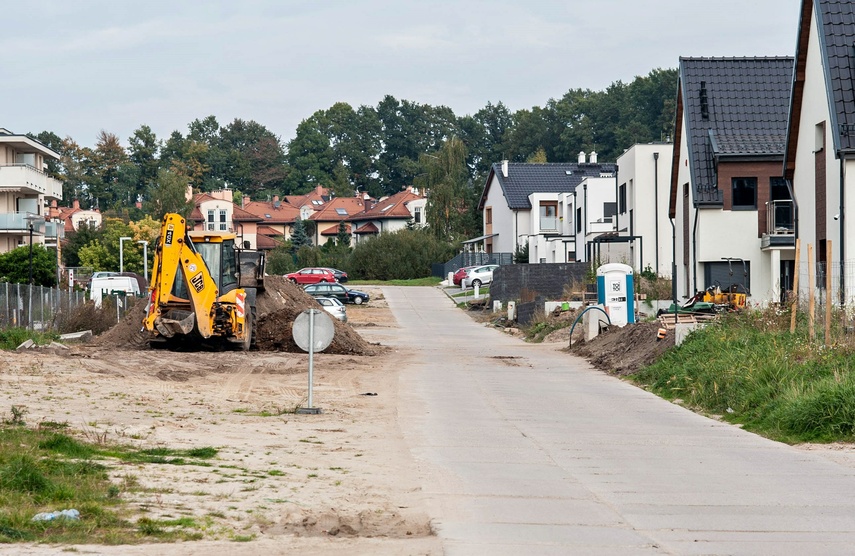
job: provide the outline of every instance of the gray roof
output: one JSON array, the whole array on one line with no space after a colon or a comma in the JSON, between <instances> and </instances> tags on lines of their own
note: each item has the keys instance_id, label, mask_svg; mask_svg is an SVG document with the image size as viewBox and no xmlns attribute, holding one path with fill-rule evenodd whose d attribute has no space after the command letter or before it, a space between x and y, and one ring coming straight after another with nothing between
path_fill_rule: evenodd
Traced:
<instances>
[{"instance_id":1,"label":"gray roof","mask_svg":"<svg viewBox=\"0 0 855 556\"><path fill-rule=\"evenodd\" d=\"M487 181L488 187L494 175L497 178L508 204L509 208L513 210L524 209L532 209L528 196L534 193L572 193L583 180L588 177L599 177L603 174L614 174L618 167L612 163L586 163L582 164L572 163L508 163L508 176L504 177L502 173L502 163L494 163ZM486 198L486 189L483 196Z\"/></svg>"},{"instance_id":2,"label":"gray roof","mask_svg":"<svg viewBox=\"0 0 855 556\"><path fill-rule=\"evenodd\" d=\"M786 139L788 109L794 62L792 57L757 58L684 58L680 58L680 79L686 135L695 202L717 204L722 202L721 192L717 189L715 160L727 157L742 157L756 159L783 159Z\"/></svg>"},{"instance_id":3,"label":"gray roof","mask_svg":"<svg viewBox=\"0 0 855 556\"><path fill-rule=\"evenodd\" d=\"M855 149L855 94L853 94L853 79L855 79L855 62L853 62L855 38L855 5L849 0L815 0L816 20L819 26L819 36L825 72L827 91L831 107L832 116L835 120L835 146L837 150L846 150Z\"/></svg>"}]
</instances>

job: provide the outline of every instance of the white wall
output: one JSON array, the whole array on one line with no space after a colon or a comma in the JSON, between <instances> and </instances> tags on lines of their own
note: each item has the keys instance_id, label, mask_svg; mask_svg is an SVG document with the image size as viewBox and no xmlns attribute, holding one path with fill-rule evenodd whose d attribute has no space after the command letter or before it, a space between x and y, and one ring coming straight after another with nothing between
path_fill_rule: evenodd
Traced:
<instances>
[{"instance_id":1,"label":"white wall","mask_svg":"<svg viewBox=\"0 0 855 556\"><path fill-rule=\"evenodd\" d=\"M499 234L493 238L493 252L516 252L517 244L514 212L509 208L498 180L495 176L490 184L486 201L484 205L485 209L492 208L492 233ZM487 234L486 222L485 218L484 233Z\"/></svg>"},{"instance_id":2,"label":"white wall","mask_svg":"<svg viewBox=\"0 0 855 556\"><path fill-rule=\"evenodd\" d=\"M673 144L637 144L626 151L616 160L619 168L618 179L619 185L626 184L626 212L618 214L618 229L622 235L634 235L643 237L642 241L629 246L630 265L640 272L650 266L659 276L671 277L672 245L672 230L668 216L668 209L670 194L670 179ZM654 158L654 153L658 153L658 162ZM630 213L633 221L630 226Z\"/></svg>"},{"instance_id":3,"label":"white wall","mask_svg":"<svg viewBox=\"0 0 855 556\"><path fill-rule=\"evenodd\" d=\"M684 120L681 124L681 142L677 168L678 175L675 196L676 258L676 273L677 295L679 300L687 295L694 295L690 286L686 263L691 264L691 237L694 213L693 202L693 194L690 169L688 163L687 129ZM684 214L684 187L688 182L688 212ZM689 238L684 238L684 222L688 222ZM686 247L684 239L688 239L688 258L684 258L684 251Z\"/></svg>"},{"instance_id":4,"label":"white wall","mask_svg":"<svg viewBox=\"0 0 855 556\"><path fill-rule=\"evenodd\" d=\"M615 191L616 177L588 177L577 186L575 203L582 208L582 232L574 231L577 259L588 263L587 242L604 233L614 231L615 224L610 220L604 222L604 202L615 202Z\"/></svg>"}]
</instances>

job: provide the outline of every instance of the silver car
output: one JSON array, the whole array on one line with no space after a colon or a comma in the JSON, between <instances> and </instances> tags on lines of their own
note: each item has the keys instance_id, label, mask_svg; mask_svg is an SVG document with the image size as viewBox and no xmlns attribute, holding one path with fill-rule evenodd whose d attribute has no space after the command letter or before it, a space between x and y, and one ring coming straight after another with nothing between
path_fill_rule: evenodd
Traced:
<instances>
[{"instance_id":1,"label":"silver car","mask_svg":"<svg viewBox=\"0 0 855 556\"><path fill-rule=\"evenodd\" d=\"M347 322L347 317L346 308L337 298L319 297L316 300L323 308L327 312L332 316L343 322Z\"/></svg>"},{"instance_id":2,"label":"silver car","mask_svg":"<svg viewBox=\"0 0 855 556\"><path fill-rule=\"evenodd\" d=\"M493 271L500 265L493 264L474 267L468 270L466 276L461 281L461 285L463 289L471 287L480 287L484 284L492 283L493 277Z\"/></svg>"}]
</instances>

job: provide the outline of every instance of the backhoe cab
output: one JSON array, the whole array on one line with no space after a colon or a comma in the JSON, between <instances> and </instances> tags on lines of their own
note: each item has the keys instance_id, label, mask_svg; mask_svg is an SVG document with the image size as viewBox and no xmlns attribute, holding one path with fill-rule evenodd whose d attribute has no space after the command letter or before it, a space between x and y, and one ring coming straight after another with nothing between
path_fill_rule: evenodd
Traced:
<instances>
[{"instance_id":1,"label":"backhoe cab","mask_svg":"<svg viewBox=\"0 0 855 556\"><path fill-rule=\"evenodd\" d=\"M250 349L254 336L256 292L264 288L264 256L261 252L236 249L237 235L230 232L202 231L187 231L186 220L180 215L171 213L165 215L156 248L150 286L150 299L143 325L160 341L168 342L219 341L238 345L243 349Z\"/></svg>"}]
</instances>

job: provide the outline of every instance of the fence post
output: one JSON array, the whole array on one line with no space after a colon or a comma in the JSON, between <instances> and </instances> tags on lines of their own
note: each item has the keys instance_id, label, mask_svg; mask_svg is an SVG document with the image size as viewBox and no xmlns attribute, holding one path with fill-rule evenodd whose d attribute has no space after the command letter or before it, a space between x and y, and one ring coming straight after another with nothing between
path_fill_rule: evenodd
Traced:
<instances>
[{"instance_id":1,"label":"fence post","mask_svg":"<svg viewBox=\"0 0 855 556\"><path fill-rule=\"evenodd\" d=\"M791 308L791 313L790 334L795 333L797 312L798 308L799 290L800 262L800 239L796 239L795 248L794 274L793 291L793 296Z\"/></svg>"},{"instance_id":2,"label":"fence post","mask_svg":"<svg viewBox=\"0 0 855 556\"><path fill-rule=\"evenodd\" d=\"M825 319L825 343L826 347L831 347L831 323L832 307L831 303L832 299L832 295L831 291L832 285L832 277L831 269L833 268L832 261L832 241L827 239L826 246L826 296Z\"/></svg>"},{"instance_id":3,"label":"fence post","mask_svg":"<svg viewBox=\"0 0 855 556\"><path fill-rule=\"evenodd\" d=\"M813 265L813 245L809 243L807 247L808 269L809 299L808 313L809 335L811 341L815 341L815 302L814 279L814 275L815 269Z\"/></svg>"}]
</instances>

